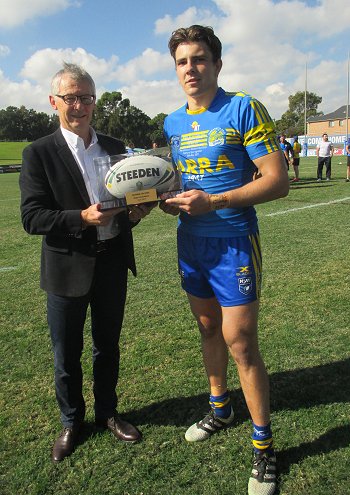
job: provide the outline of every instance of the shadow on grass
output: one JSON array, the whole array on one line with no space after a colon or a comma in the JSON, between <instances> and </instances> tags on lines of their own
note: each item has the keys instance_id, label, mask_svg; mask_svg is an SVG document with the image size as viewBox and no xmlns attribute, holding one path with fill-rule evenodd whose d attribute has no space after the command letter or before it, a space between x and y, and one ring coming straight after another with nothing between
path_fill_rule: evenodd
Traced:
<instances>
[{"instance_id":1,"label":"shadow on grass","mask_svg":"<svg viewBox=\"0 0 350 495\"><path fill-rule=\"evenodd\" d=\"M328 404L346 402L349 400L349 396L350 388L347 381L349 377L350 369L350 358L345 360L337 361L314 367L287 371L270 375L271 391L271 407L272 411L285 410L295 410L302 408L313 407L322 404Z\"/></svg>"},{"instance_id":2,"label":"shadow on grass","mask_svg":"<svg viewBox=\"0 0 350 495\"><path fill-rule=\"evenodd\" d=\"M303 178L298 181L294 183L291 179L290 182L290 189L301 189L312 188L312 189L321 187L322 188L328 187L332 187L336 184L335 183L339 181L339 179L332 179L329 181L323 179L319 181L315 178Z\"/></svg>"},{"instance_id":3,"label":"shadow on grass","mask_svg":"<svg viewBox=\"0 0 350 495\"><path fill-rule=\"evenodd\" d=\"M271 406L272 412L282 410L294 410L310 408L323 404L327 404L347 402L349 395L349 387L347 383L350 367L350 359L344 360L310 368L287 371L270 375L271 391ZM129 411L121 416L137 425L151 425L185 427L191 424L200 418L202 414L208 411L208 395L206 391L205 393L189 397L176 397L153 403L143 408ZM278 452L278 460L279 476L289 474L291 466L300 463L304 458L325 454L350 445L350 428L344 425L330 430L312 442L305 442L296 447L292 447ZM241 389L237 389L232 392L235 414L235 425L245 422L249 417ZM94 423L86 422L79 438L78 445L85 443L88 439L101 432Z\"/></svg>"},{"instance_id":4,"label":"shadow on grass","mask_svg":"<svg viewBox=\"0 0 350 495\"><path fill-rule=\"evenodd\" d=\"M327 187L331 187L334 185L330 184L322 184L314 186L312 185L306 185L306 183L307 182L305 182L301 184L300 183L300 182L296 184L299 184L301 185L291 185L290 184L290 188L291 190L302 189L315 189L316 187L320 187L324 188ZM317 181L312 181L314 182L308 182L307 184L312 184L316 182Z\"/></svg>"},{"instance_id":5,"label":"shadow on grass","mask_svg":"<svg viewBox=\"0 0 350 495\"><path fill-rule=\"evenodd\" d=\"M350 429L348 425L343 425L328 431L313 441L303 443L296 447L292 447L278 452L278 467L279 475L289 474L291 465L299 464L303 459L314 456L317 456L321 454L326 454L338 449L350 447Z\"/></svg>"},{"instance_id":6,"label":"shadow on grass","mask_svg":"<svg viewBox=\"0 0 350 495\"><path fill-rule=\"evenodd\" d=\"M297 410L301 408L313 407L322 404L327 404L347 402L349 397L349 388L347 384L350 368L350 359L344 360L314 367L281 372L270 375L271 395L271 412L282 410ZM175 397L151 404L138 410L136 409L128 412L128 419L140 425L145 424L163 425L186 426L197 420L203 412L208 411L208 392L190 397ZM249 417L242 391L241 389L237 389L232 392L232 396L235 412L236 424L246 421Z\"/></svg>"},{"instance_id":7,"label":"shadow on grass","mask_svg":"<svg viewBox=\"0 0 350 495\"><path fill-rule=\"evenodd\" d=\"M349 401L349 388L347 384L350 368L350 359L344 360L310 368L287 371L270 375L271 393L271 406L272 412L282 410L294 410L310 408L323 404L341 403ZM136 424L171 425L185 427L198 420L202 414L208 411L208 394L205 393L190 397L177 397L152 404L139 410L130 411L127 415L128 419ZM279 475L288 474L292 465L297 464L305 458L330 452L350 445L350 427L342 426L330 430L313 442L304 443L298 446L278 452ZM244 423L249 417L241 388L231 392L235 411L235 424Z\"/></svg>"}]
</instances>

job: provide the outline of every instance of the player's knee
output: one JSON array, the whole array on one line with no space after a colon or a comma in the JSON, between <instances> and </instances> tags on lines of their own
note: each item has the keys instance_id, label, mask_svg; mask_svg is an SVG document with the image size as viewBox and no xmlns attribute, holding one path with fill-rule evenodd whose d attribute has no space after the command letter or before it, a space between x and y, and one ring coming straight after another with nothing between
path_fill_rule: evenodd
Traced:
<instances>
[{"instance_id":1,"label":"player's knee","mask_svg":"<svg viewBox=\"0 0 350 495\"><path fill-rule=\"evenodd\" d=\"M249 341L245 340L239 340L230 344L229 346L230 352L235 362L238 367L247 368L253 365L256 361L258 355L258 351L255 345L252 345Z\"/></svg>"},{"instance_id":2,"label":"player's knee","mask_svg":"<svg viewBox=\"0 0 350 495\"><path fill-rule=\"evenodd\" d=\"M202 315L197 317L196 318L198 326L198 327L203 338L210 338L214 337L217 333L222 331L221 328L221 321L216 320L218 319Z\"/></svg>"}]
</instances>

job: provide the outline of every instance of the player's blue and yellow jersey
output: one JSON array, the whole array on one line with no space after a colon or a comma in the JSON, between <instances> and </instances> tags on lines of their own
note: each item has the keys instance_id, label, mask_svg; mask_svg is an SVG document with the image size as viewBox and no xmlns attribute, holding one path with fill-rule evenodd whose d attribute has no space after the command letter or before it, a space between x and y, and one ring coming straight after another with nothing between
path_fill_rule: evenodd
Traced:
<instances>
[{"instance_id":1,"label":"player's blue and yellow jersey","mask_svg":"<svg viewBox=\"0 0 350 495\"><path fill-rule=\"evenodd\" d=\"M282 142L282 140L279 144L281 149L283 152L287 152L288 150L286 143L287 142Z\"/></svg>"},{"instance_id":2,"label":"player's blue and yellow jersey","mask_svg":"<svg viewBox=\"0 0 350 495\"><path fill-rule=\"evenodd\" d=\"M165 118L164 129L167 140L171 147L173 159L182 174L184 190L200 189L210 193L219 193L240 187L251 181L255 168L252 160L280 149L276 138L274 124L267 111L261 103L244 92L229 94L220 87L209 108L191 113L187 108L187 104ZM257 232L257 221L254 207L224 209L197 216L191 216L185 213L180 213L180 226L194 235L222 237L247 235Z\"/></svg>"},{"instance_id":3,"label":"player's blue and yellow jersey","mask_svg":"<svg viewBox=\"0 0 350 495\"><path fill-rule=\"evenodd\" d=\"M301 150L301 146L299 142L298 141L294 141L293 146L293 152L294 158L299 158Z\"/></svg>"}]
</instances>

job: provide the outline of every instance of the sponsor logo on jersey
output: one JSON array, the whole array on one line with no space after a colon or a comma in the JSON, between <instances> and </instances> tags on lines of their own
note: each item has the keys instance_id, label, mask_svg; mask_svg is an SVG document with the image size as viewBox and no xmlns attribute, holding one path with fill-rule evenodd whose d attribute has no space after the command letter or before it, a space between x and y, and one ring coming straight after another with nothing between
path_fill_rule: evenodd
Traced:
<instances>
[{"instance_id":1,"label":"sponsor logo on jersey","mask_svg":"<svg viewBox=\"0 0 350 495\"><path fill-rule=\"evenodd\" d=\"M208 137L208 145L211 146L216 146L223 145L225 142L225 132L223 129L219 128L214 128L209 132Z\"/></svg>"},{"instance_id":2,"label":"sponsor logo on jersey","mask_svg":"<svg viewBox=\"0 0 350 495\"><path fill-rule=\"evenodd\" d=\"M235 165L230 161L226 154L221 155L217 158L216 163L211 163L210 158L206 157L190 158L186 159L178 155L177 151L176 149L174 154L173 152L173 160L177 162L177 167L181 172L189 174L202 174L205 172L209 173L213 173L220 172L224 168L235 169Z\"/></svg>"},{"instance_id":3,"label":"sponsor logo on jersey","mask_svg":"<svg viewBox=\"0 0 350 495\"><path fill-rule=\"evenodd\" d=\"M195 131L199 131L200 129L200 124L196 121L194 121L191 126L194 132Z\"/></svg>"},{"instance_id":4,"label":"sponsor logo on jersey","mask_svg":"<svg viewBox=\"0 0 350 495\"><path fill-rule=\"evenodd\" d=\"M180 136L174 135L173 135L170 140L170 145L175 148L179 149L180 148L180 144L181 140Z\"/></svg>"}]
</instances>

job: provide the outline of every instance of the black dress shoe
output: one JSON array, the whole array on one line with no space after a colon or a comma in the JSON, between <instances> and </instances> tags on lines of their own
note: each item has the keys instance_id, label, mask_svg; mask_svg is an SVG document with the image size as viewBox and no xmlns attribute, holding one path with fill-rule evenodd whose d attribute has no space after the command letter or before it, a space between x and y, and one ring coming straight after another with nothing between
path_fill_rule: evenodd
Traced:
<instances>
[{"instance_id":1,"label":"black dress shoe","mask_svg":"<svg viewBox=\"0 0 350 495\"><path fill-rule=\"evenodd\" d=\"M96 425L110 430L115 437L125 442L136 443L142 439L142 435L140 431L134 426L128 422L121 419L119 415L115 415L115 416L104 420L96 419Z\"/></svg>"},{"instance_id":2,"label":"black dress shoe","mask_svg":"<svg viewBox=\"0 0 350 495\"><path fill-rule=\"evenodd\" d=\"M52 454L52 458L53 462L60 462L71 454L74 450L77 440L80 428L80 427L77 426L69 428L64 428L60 435L55 442L53 447Z\"/></svg>"}]
</instances>

